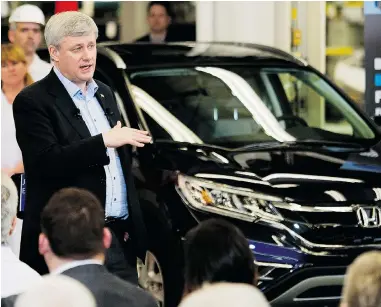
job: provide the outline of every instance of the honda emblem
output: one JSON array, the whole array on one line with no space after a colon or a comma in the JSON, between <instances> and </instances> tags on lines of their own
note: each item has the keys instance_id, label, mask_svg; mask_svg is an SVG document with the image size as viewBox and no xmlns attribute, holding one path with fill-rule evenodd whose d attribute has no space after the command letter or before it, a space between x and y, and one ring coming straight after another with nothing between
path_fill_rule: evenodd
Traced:
<instances>
[{"instance_id":1,"label":"honda emblem","mask_svg":"<svg viewBox=\"0 0 381 307\"><path fill-rule=\"evenodd\" d=\"M377 207L361 207L357 209L357 216L360 227L361 226L364 228L374 228L381 227L381 208Z\"/></svg>"}]
</instances>

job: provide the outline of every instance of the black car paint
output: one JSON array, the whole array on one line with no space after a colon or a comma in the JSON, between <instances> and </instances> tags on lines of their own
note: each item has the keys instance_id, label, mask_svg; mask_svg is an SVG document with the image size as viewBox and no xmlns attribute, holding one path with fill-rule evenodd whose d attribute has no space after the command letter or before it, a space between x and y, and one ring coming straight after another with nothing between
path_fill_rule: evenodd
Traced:
<instances>
[{"instance_id":1,"label":"black car paint","mask_svg":"<svg viewBox=\"0 0 381 307\"><path fill-rule=\"evenodd\" d=\"M176 189L178 173L193 176L197 174L214 174L213 182L239 187L246 187L258 192L276 196L303 206L326 206L371 205L381 207L381 201L375 193L373 188L381 188L380 178L381 168L381 135L377 127L362 110L320 72L284 53L265 46L247 46L254 48L252 54L236 56L218 56L219 51L230 44L213 44L203 52L193 57L186 55L195 45L183 43L158 46L141 44L106 44L99 48L96 77L108 84L120 95L127 113L129 123L132 127L149 130L141 112L134 104L124 76L124 69L117 68L107 49L119 55L127 66L126 73L128 77L135 72L154 68L189 67L196 65L222 66L227 64L242 65L272 65L276 67L297 67L314 71L336 89L358 112L375 133L375 139L363 145L363 149L353 148L338 150L337 146L326 146L292 145L282 148L244 148L236 150L216 146L180 143L156 140L143 148L134 150L134 174L143 209L147 214L147 225L153 241L167 240L163 245L167 247L174 242L180 242L188 230L198 223L215 215L186 206ZM262 288L270 302L297 283L311 276L344 274L346 267L362 252L373 249L381 249L381 228L366 229L359 226L355 213L297 212L281 209L281 213L287 219L283 223L287 228L281 229L262 221L255 223L224 217L238 226L250 240L275 244L274 235L284 246L303 253L303 260L300 268L286 273ZM326 191L336 191L345 197L345 201L335 201ZM282 178L265 180L275 174L291 174ZM250 183L252 177L267 184ZM344 178L344 182L331 180L326 177ZM322 306L331 302L319 301L317 305ZM299 175L312 176L314 178L303 178ZM181 246L176 255L180 256ZM219 153L217 157L211 153Z\"/></svg>"}]
</instances>

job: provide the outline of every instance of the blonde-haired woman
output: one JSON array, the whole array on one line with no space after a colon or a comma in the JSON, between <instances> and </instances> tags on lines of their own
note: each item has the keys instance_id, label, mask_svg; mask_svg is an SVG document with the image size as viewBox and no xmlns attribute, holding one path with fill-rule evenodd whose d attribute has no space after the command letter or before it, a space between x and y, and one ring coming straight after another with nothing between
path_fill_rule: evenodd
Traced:
<instances>
[{"instance_id":1,"label":"blonde-haired woman","mask_svg":"<svg viewBox=\"0 0 381 307\"><path fill-rule=\"evenodd\" d=\"M1 52L1 62L2 66L1 71L1 112L2 110L1 137L2 148L1 151L1 169L10 176L24 172L21 152L16 140L15 127L13 116L12 105L14 100L17 95L25 86L30 85L33 81L27 70L28 69L26 59L23 50L18 46L10 44L2 45Z\"/></svg>"},{"instance_id":2,"label":"blonde-haired woman","mask_svg":"<svg viewBox=\"0 0 381 307\"><path fill-rule=\"evenodd\" d=\"M24 173L24 167L22 159L22 154L16 139L16 132L12 107L13 102L18 93L25 87L33 83L32 79L28 72L27 62L23 50L19 46L11 44L4 44L1 48L1 124L1 170L13 179L17 187L20 188L21 174ZM13 251L17 256L19 254L21 234L22 221L18 221L16 229L10 239L10 244Z\"/></svg>"}]
</instances>

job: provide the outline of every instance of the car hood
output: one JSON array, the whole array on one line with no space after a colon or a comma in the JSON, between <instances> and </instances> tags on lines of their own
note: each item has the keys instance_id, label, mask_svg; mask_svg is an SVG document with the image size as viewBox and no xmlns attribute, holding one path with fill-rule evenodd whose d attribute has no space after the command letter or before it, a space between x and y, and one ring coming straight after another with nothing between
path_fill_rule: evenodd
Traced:
<instances>
[{"instance_id":1,"label":"car hood","mask_svg":"<svg viewBox=\"0 0 381 307\"><path fill-rule=\"evenodd\" d=\"M249 189L257 194L276 197L277 201L273 204L283 219L276 227L284 230L284 238L282 242L291 246L297 245L319 252L328 248L341 248L365 246L380 246L379 225L371 228L360 225L358 214L359 210L381 207L381 185L380 181L381 169L381 152L378 145L366 150L347 150L327 149L314 151L290 148L280 150L276 149L235 151L209 146L173 143L155 144L155 166L173 173L178 173L243 189ZM243 228L246 236L253 239L257 236L250 224ZM273 222L262 219L258 222L271 226ZM194 214L203 214L192 209ZM263 231L269 232L270 227Z\"/></svg>"},{"instance_id":2,"label":"car hood","mask_svg":"<svg viewBox=\"0 0 381 307\"><path fill-rule=\"evenodd\" d=\"M156 159L165 164L164 168L175 170L185 174L233 186L249 188L258 191L271 194L301 204L312 204L332 202L346 203L373 203L381 198L381 155L380 144L364 150L346 151L338 151L337 148L313 151L290 148L286 150L273 149L269 150L253 150L237 151L202 145L174 143L155 144L156 150Z\"/></svg>"}]
</instances>

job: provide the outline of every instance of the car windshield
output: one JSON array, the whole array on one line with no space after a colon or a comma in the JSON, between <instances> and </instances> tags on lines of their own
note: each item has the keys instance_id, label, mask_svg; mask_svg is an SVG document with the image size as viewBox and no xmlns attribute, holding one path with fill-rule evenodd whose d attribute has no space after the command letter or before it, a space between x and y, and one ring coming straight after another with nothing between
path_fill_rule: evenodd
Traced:
<instances>
[{"instance_id":1,"label":"car windshield","mask_svg":"<svg viewBox=\"0 0 381 307\"><path fill-rule=\"evenodd\" d=\"M195 143L203 143L234 148L260 142L279 141L279 142L311 140L350 142L365 142L375 138L374 131L352 106L333 88L322 78L311 70L295 68L263 68L243 66L234 66L214 67L201 66L189 68L158 69L134 72L130 74L133 95L142 112L147 124L156 140L162 139Z\"/></svg>"}]
</instances>

